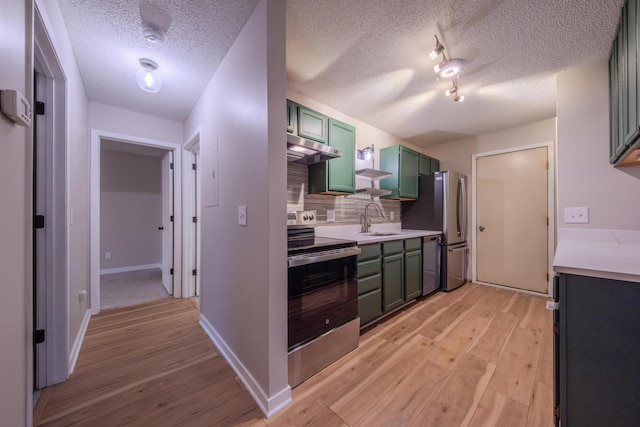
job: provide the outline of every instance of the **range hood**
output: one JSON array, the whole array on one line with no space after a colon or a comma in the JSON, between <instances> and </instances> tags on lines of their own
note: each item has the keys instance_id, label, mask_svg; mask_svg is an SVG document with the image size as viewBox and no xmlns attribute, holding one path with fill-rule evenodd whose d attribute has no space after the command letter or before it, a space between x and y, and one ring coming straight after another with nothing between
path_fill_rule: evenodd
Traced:
<instances>
[{"instance_id":1,"label":"range hood","mask_svg":"<svg viewBox=\"0 0 640 427\"><path fill-rule=\"evenodd\" d=\"M342 153L341 150L331 147L327 145L306 139L287 133L287 160L290 162L294 162L306 164L312 164L326 161L334 158L341 157Z\"/></svg>"}]
</instances>

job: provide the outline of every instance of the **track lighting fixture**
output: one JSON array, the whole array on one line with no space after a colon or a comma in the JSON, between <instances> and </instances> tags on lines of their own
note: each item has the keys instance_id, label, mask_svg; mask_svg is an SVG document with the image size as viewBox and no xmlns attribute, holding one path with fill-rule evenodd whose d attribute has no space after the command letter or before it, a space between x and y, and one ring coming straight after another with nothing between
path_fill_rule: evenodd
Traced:
<instances>
[{"instance_id":1,"label":"track lighting fixture","mask_svg":"<svg viewBox=\"0 0 640 427\"><path fill-rule=\"evenodd\" d=\"M143 23L143 37L148 41L155 44L159 44L163 43L166 32L159 28L154 25L146 23Z\"/></svg>"},{"instance_id":2,"label":"track lighting fixture","mask_svg":"<svg viewBox=\"0 0 640 427\"><path fill-rule=\"evenodd\" d=\"M459 58L448 59L444 52L445 48L439 41L437 35L434 35L436 41L436 45L433 51L428 55L433 61L440 55L442 55L442 61L434 66L434 71L436 74L437 78L453 78L453 85L445 91L446 96L454 96L453 101L460 102L464 100L464 96L458 94L458 77L462 69L463 60Z\"/></svg>"}]
</instances>

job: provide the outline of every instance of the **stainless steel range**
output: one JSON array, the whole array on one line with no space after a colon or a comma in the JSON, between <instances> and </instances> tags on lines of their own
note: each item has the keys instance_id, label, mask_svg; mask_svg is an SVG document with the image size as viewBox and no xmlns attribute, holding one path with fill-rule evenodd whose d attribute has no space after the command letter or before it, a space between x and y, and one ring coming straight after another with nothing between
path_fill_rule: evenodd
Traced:
<instances>
[{"instance_id":1,"label":"stainless steel range","mask_svg":"<svg viewBox=\"0 0 640 427\"><path fill-rule=\"evenodd\" d=\"M356 242L345 240L324 238L315 236L314 228L309 226L315 224L315 213L307 211L299 213L301 221L296 221L299 225L288 225L288 339L289 361L289 385L294 387L357 347L359 338L359 325L357 291L357 256L360 252Z\"/></svg>"}]
</instances>

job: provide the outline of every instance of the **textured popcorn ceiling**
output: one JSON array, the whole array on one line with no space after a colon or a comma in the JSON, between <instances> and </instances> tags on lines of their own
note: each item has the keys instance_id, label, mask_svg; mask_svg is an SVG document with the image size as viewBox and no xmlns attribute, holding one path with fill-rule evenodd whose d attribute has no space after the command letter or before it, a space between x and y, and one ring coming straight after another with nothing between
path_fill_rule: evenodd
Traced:
<instances>
[{"instance_id":1,"label":"textured popcorn ceiling","mask_svg":"<svg viewBox=\"0 0 640 427\"><path fill-rule=\"evenodd\" d=\"M624 0L287 0L287 86L294 90L399 137L423 146L518 125L555 116L555 73L607 57ZM177 120L185 118L259 0L59 0L88 95L91 100ZM459 83L460 93L465 95L464 103L455 103L443 93L451 85L449 80L437 81L428 54L435 45L434 34L438 34L448 57L463 58L465 66ZM137 88L134 78L140 56L157 61L164 88L157 94L146 93ZM165 44L155 46L142 38L142 20L168 29Z\"/></svg>"}]
</instances>

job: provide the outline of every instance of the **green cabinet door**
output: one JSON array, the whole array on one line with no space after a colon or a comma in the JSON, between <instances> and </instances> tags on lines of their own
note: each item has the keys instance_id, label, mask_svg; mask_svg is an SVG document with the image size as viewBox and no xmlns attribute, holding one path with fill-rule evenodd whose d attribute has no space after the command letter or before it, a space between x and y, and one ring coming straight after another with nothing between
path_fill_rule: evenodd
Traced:
<instances>
[{"instance_id":1,"label":"green cabinet door","mask_svg":"<svg viewBox=\"0 0 640 427\"><path fill-rule=\"evenodd\" d=\"M619 116L618 107L618 99L619 95L618 90L619 85L618 78L618 64L617 45L618 41L616 38L613 43L613 47L609 61L609 74L610 96L609 102L610 114L610 163L615 163L618 158L618 120Z\"/></svg>"},{"instance_id":2,"label":"green cabinet door","mask_svg":"<svg viewBox=\"0 0 640 427\"><path fill-rule=\"evenodd\" d=\"M297 134L302 137L322 143L327 144L329 139L328 132L328 117L317 112L299 105L297 107Z\"/></svg>"},{"instance_id":3,"label":"green cabinet door","mask_svg":"<svg viewBox=\"0 0 640 427\"><path fill-rule=\"evenodd\" d=\"M404 288L403 284L404 260L404 253L392 255L383 257L383 293L382 297L383 301L383 307L385 312L400 306L404 303Z\"/></svg>"},{"instance_id":4,"label":"green cabinet door","mask_svg":"<svg viewBox=\"0 0 640 427\"><path fill-rule=\"evenodd\" d=\"M383 197L400 200L412 200L417 198L418 194L419 153L401 145L394 146L380 149L380 168L385 171L390 172L391 176L380 180L380 188L383 189L391 190L391 194Z\"/></svg>"},{"instance_id":5,"label":"green cabinet door","mask_svg":"<svg viewBox=\"0 0 640 427\"><path fill-rule=\"evenodd\" d=\"M432 173L431 168L431 159L430 157L420 153L419 158L419 175L429 175Z\"/></svg>"},{"instance_id":6,"label":"green cabinet door","mask_svg":"<svg viewBox=\"0 0 640 427\"><path fill-rule=\"evenodd\" d=\"M333 119L329 119L329 133L328 144L342 151L341 157L329 160L328 161L309 165L308 170L309 194L329 194L334 195L351 194L355 193L355 128L349 125Z\"/></svg>"},{"instance_id":7,"label":"green cabinet door","mask_svg":"<svg viewBox=\"0 0 640 427\"><path fill-rule=\"evenodd\" d=\"M625 148L631 145L639 137L638 126L638 113L637 109L638 95L637 72L637 5L637 0L629 0L623 9L624 30L625 50L626 48L625 74L626 86L624 89L625 99L625 125L624 144Z\"/></svg>"},{"instance_id":8,"label":"green cabinet door","mask_svg":"<svg viewBox=\"0 0 640 427\"><path fill-rule=\"evenodd\" d=\"M422 264L421 262L422 258L420 249L409 252L405 252L404 256L405 258L405 275L404 279L405 293L405 301L409 301L421 295Z\"/></svg>"},{"instance_id":9,"label":"green cabinet door","mask_svg":"<svg viewBox=\"0 0 640 427\"><path fill-rule=\"evenodd\" d=\"M296 127L297 117L296 104L292 101L287 99L287 132L296 134Z\"/></svg>"},{"instance_id":10,"label":"green cabinet door","mask_svg":"<svg viewBox=\"0 0 640 427\"><path fill-rule=\"evenodd\" d=\"M440 171L440 162L438 159L432 158L430 160L431 163L430 172L432 174L435 172Z\"/></svg>"},{"instance_id":11,"label":"green cabinet door","mask_svg":"<svg viewBox=\"0 0 640 427\"><path fill-rule=\"evenodd\" d=\"M349 125L333 119L329 119L329 145L341 150L342 154L340 158L329 160L328 165L329 169L328 174L328 185L330 191L338 191L346 193L355 193L355 146L356 142L355 135L355 128Z\"/></svg>"},{"instance_id":12,"label":"green cabinet door","mask_svg":"<svg viewBox=\"0 0 640 427\"><path fill-rule=\"evenodd\" d=\"M361 327L364 326L382 315L382 294L381 289L377 289L358 296L358 312L360 319L360 323Z\"/></svg>"}]
</instances>

